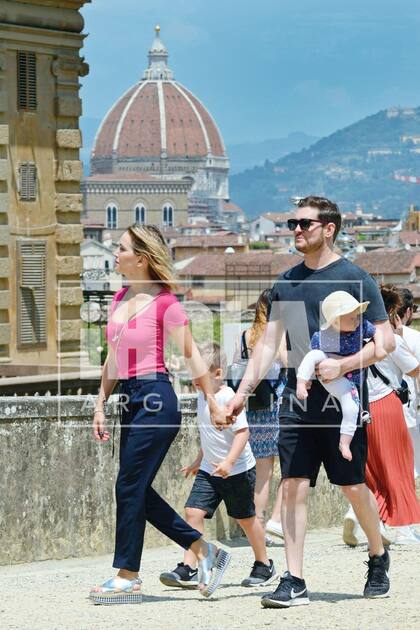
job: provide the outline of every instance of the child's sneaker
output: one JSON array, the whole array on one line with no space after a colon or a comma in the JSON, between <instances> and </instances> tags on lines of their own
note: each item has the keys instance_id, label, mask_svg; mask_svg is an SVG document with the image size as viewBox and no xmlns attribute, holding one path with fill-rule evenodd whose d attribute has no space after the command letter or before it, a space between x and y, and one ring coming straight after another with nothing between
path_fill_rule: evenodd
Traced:
<instances>
[{"instance_id":1,"label":"child's sneaker","mask_svg":"<svg viewBox=\"0 0 420 630\"><path fill-rule=\"evenodd\" d=\"M310 602L304 579L297 578L291 575L290 572L286 571L280 581L280 583L276 590L272 593L264 595L261 600L262 607L275 608L285 608L293 606L309 604Z\"/></svg>"},{"instance_id":2,"label":"child's sneaker","mask_svg":"<svg viewBox=\"0 0 420 630\"><path fill-rule=\"evenodd\" d=\"M162 584L166 586L186 588L189 589L196 589L198 586L198 569L192 569L189 565L182 563L178 563L176 568L170 572L164 572L160 574L159 578Z\"/></svg>"},{"instance_id":3,"label":"child's sneaker","mask_svg":"<svg viewBox=\"0 0 420 630\"><path fill-rule=\"evenodd\" d=\"M265 563L259 561L255 561L249 577L244 579L240 585L245 587L260 586L265 586L271 583L278 577L272 559L269 560L269 565L263 564Z\"/></svg>"}]
</instances>

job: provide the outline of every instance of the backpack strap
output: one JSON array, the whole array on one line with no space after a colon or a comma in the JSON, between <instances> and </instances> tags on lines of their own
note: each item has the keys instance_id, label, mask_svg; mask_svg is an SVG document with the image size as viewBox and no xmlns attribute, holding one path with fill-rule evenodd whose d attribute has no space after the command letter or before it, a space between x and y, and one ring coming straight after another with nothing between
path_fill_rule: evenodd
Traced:
<instances>
[{"instance_id":1,"label":"backpack strap","mask_svg":"<svg viewBox=\"0 0 420 630\"><path fill-rule=\"evenodd\" d=\"M377 368L375 364L373 364L369 366L369 367L374 377L379 377L385 385L390 386L390 380Z\"/></svg>"}]
</instances>

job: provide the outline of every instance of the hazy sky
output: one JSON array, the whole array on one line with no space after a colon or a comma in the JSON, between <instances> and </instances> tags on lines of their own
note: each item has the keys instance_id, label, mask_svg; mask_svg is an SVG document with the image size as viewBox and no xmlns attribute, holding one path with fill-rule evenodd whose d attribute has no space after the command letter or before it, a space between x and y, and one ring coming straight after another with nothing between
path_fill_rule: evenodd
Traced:
<instances>
[{"instance_id":1,"label":"hazy sky","mask_svg":"<svg viewBox=\"0 0 420 630\"><path fill-rule=\"evenodd\" d=\"M326 134L391 105L420 105L420 0L353 0L349 2L329 0L94 0L83 11L87 36L82 53L90 65L90 74L83 79L82 95L85 117L101 118L120 95L140 78L147 64L147 52L153 39L155 23L160 23L162 39L170 52L169 64L175 73L175 77L201 99L215 118L228 144L280 137L292 131L302 131L318 136Z\"/></svg>"}]
</instances>

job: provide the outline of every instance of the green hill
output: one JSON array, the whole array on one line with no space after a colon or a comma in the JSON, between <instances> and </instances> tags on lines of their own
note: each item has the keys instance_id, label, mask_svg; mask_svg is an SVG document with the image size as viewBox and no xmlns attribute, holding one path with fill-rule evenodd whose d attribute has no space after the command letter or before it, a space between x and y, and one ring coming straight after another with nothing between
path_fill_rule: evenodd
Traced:
<instances>
[{"instance_id":1,"label":"green hill","mask_svg":"<svg viewBox=\"0 0 420 630\"><path fill-rule=\"evenodd\" d=\"M330 197L338 202L342 210L353 210L356 204L361 204L365 211L374 211L386 217L399 217L410 203L420 205L420 186L396 180L395 174L420 176L420 108L396 109L392 108L363 119L320 140L307 149L283 157L274 163L268 161L262 166L247 170L230 178L230 197L242 207L251 218L264 211L282 211L290 205L290 197L316 194Z\"/></svg>"}]
</instances>

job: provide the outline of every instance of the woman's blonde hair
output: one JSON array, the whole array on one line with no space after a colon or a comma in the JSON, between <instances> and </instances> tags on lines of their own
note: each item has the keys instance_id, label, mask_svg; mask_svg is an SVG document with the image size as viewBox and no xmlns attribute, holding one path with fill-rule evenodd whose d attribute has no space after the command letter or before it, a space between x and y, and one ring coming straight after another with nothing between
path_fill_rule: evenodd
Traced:
<instances>
[{"instance_id":1,"label":"woman's blonde hair","mask_svg":"<svg viewBox=\"0 0 420 630\"><path fill-rule=\"evenodd\" d=\"M162 286L172 290L177 287L175 274L172 263L170 252L163 236L159 228L154 225L141 225L136 223L128 227L127 231L131 239L134 253L142 256L147 260L150 277Z\"/></svg>"},{"instance_id":2,"label":"woman's blonde hair","mask_svg":"<svg viewBox=\"0 0 420 630\"><path fill-rule=\"evenodd\" d=\"M252 348L255 346L262 334L267 323L269 308L271 304L271 289L265 289L258 298L256 305L256 310L254 320L250 330L250 337L248 345Z\"/></svg>"}]
</instances>

